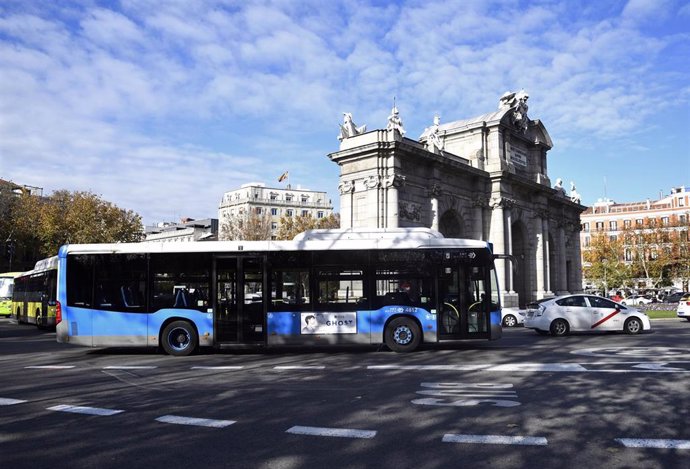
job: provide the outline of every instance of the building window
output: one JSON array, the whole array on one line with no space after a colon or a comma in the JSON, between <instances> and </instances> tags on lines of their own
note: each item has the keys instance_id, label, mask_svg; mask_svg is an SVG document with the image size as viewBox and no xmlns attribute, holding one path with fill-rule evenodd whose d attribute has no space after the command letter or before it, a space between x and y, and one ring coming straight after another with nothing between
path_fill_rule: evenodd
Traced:
<instances>
[{"instance_id":1,"label":"building window","mask_svg":"<svg viewBox=\"0 0 690 469\"><path fill-rule=\"evenodd\" d=\"M667 217L662 217L661 221L662 223L662 225L667 226L669 225L669 218Z\"/></svg>"},{"instance_id":2,"label":"building window","mask_svg":"<svg viewBox=\"0 0 690 469\"><path fill-rule=\"evenodd\" d=\"M596 222L596 231L603 231L604 229L604 222Z\"/></svg>"},{"instance_id":3,"label":"building window","mask_svg":"<svg viewBox=\"0 0 690 469\"><path fill-rule=\"evenodd\" d=\"M317 217L318 219L322 219L324 216L324 212L322 211L318 211L317 213Z\"/></svg>"},{"instance_id":4,"label":"building window","mask_svg":"<svg viewBox=\"0 0 690 469\"><path fill-rule=\"evenodd\" d=\"M636 219L636 226L638 227L642 227L644 225L643 220L644 219Z\"/></svg>"},{"instance_id":5,"label":"building window","mask_svg":"<svg viewBox=\"0 0 690 469\"><path fill-rule=\"evenodd\" d=\"M632 261L632 253L630 249L626 249L625 252L625 260L628 261Z\"/></svg>"},{"instance_id":6,"label":"building window","mask_svg":"<svg viewBox=\"0 0 690 469\"><path fill-rule=\"evenodd\" d=\"M628 229L631 227L631 220L624 220L624 226L627 230Z\"/></svg>"},{"instance_id":7,"label":"building window","mask_svg":"<svg viewBox=\"0 0 690 469\"><path fill-rule=\"evenodd\" d=\"M301 212L301 216L306 217L309 215L309 211L307 210L302 210Z\"/></svg>"},{"instance_id":8,"label":"building window","mask_svg":"<svg viewBox=\"0 0 690 469\"><path fill-rule=\"evenodd\" d=\"M278 199L278 195L279 194L271 192L273 193L270 193L270 200L276 200Z\"/></svg>"},{"instance_id":9,"label":"building window","mask_svg":"<svg viewBox=\"0 0 690 469\"><path fill-rule=\"evenodd\" d=\"M679 207L683 207L685 204L685 199L683 197L679 197L678 200L678 205Z\"/></svg>"},{"instance_id":10,"label":"building window","mask_svg":"<svg viewBox=\"0 0 690 469\"><path fill-rule=\"evenodd\" d=\"M262 213L262 208L260 207L256 207L255 211L257 215L261 215Z\"/></svg>"},{"instance_id":11,"label":"building window","mask_svg":"<svg viewBox=\"0 0 690 469\"><path fill-rule=\"evenodd\" d=\"M617 240L617 236L615 235L611 235L610 234L609 239L611 242L615 242Z\"/></svg>"},{"instance_id":12,"label":"building window","mask_svg":"<svg viewBox=\"0 0 690 469\"><path fill-rule=\"evenodd\" d=\"M293 195L291 194L287 194L285 195L285 199L287 202L291 202L293 199Z\"/></svg>"},{"instance_id":13,"label":"building window","mask_svg":"<svg viewBox=\"0 0 690 469\"><path fill-rule=\"evenodd\" d=\"M291 217L293 216L293 209L286 209L286 216Z\"/></svg>"},{"instance_id":14,"label":"building window","mask_svg":"<svg viewBox=\"0 0 690 469\"><path fill-rule=\"evenodd\" d=\"M584 247L589 247L591 244L591 240L589 236L586 236L584 239Z\"/></svg>"},{"instance_id":15,"label":"building window","mask_svg":"<svg viewBox=\"0 0 690 469\"><path fill-rule=\"evenodd\" d=\"M304 203L308 202L309 198L309 196L307 195L302 195L301 198L302 203Z\"/></svg>"},{"instance_id":16,"label":"building window","mask_svg":"<svg viewBox=\"0 0 690 469\"><path fill-rule=\"evenodd\" d=\"M617 231L617 221L610 221L609 224L609 229L612 231Z\"/></svg>"},{"instance_id":17,"label":"building window","mask_svg":"<svg viewBox=\"0 0 690 469\"><path fill-rule=\"evenodd\" d=\"M278 214L278 209L276 208L271 208L271 215L273 216L277 216Z\"/></svg>"},{"instance_id":18,"label":"building window","mask_svg":"<svg viewBox=\"0 0 690 469\"><path fill-rule=\"evenodd\" d=\"M272 222L271 224L271 228L272 230L276 230L278 226L276 222Z\"/></svg>"}]
</instances>

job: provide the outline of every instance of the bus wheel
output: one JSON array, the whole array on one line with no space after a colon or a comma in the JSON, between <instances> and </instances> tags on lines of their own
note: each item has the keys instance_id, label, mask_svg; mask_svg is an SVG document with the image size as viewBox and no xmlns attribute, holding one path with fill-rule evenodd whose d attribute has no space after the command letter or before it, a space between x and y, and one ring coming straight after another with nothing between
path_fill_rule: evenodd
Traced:
<instances>
[{"instance_id":1,"label":"bus wheel","mask_svg":"<svg viewBox=\"0 0 690 469\"><path fill-rule=\"evenodd\" d=\"M198 343L198 339L197 334L192 324L186 321L174 321L166 326L161 337L161 343L164 350L167 354L174 356L188 356L196 350Z\"/></svg>"},{"instance_id":2,"label":"bus wheel","mask_svg":"<svg viewBox=\"0 0 690 469\"><path fill-rule=\"evenodd\" d=\"M419 345L421 341L421 331L419 326L412 318L406 317L398 317L391 321L386 328L384 336L385 343L392 351L405 353L414 351Z\"/></svg>"}]
</instances>

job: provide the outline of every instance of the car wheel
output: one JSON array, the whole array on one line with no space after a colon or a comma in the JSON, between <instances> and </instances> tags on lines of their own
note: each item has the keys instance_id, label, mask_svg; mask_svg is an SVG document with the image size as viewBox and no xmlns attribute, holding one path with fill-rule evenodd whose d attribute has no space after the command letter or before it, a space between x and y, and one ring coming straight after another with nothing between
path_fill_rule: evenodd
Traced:
<instances>
[{"instance_id":1,"label":"car wheel","mask_svg":"<svg viewBox=\"0 0 690 469\"><path fill-rule=\"evenodd\" d=\"M503 319L503 326L506 327L515 327L517 324L517 319L512 315L506 315Z\"/></svg>"},{"instance_id":2,"label":"car wheel","mask_svg":"<svg viewBox=\"0 0 690 469\"><path fill-rule=\"evenodd\" d=\"M392 351L404 353L413 351L418 347L421 342L421 330L416 321L409 317L397 317L389 323L385 330L385 335L384 339L385 343Z\"/></svg>"},{"instance_id":3,"label":"car wheel","mask_svg":"<svg viewBox=\"0 0 690 469\"><path fill-rule=\"evenodd\" d=\"M197 333L192 324L186 321L174 321L164 328L161 338L161 345L166 353L173 356L188 356L196 350L198 343L198 338Z\"/></svg>"},{"instance_id":4,"label":"car wheel","mask_svg":"<svg viewBox=\"0 0 690 469\"><path fill-rule=\"evenodd\" d=\"M551 334L555 336L564 336L568 334L569 330L569 326L568 322L563 319L556 319L551 323L550 330Z\"/></svg>"},{"instance_id":5,"label":"car wheel","mask_svg":"<svg viewBox=\"0 0 690 469\"><path fill-rule=\"evenodd\" d=\"M628 334L637 334L641 332L643 328L642 323L638 318L633 317L627 320L624 325L624 331Z\"/></svg>"}]
</instances>

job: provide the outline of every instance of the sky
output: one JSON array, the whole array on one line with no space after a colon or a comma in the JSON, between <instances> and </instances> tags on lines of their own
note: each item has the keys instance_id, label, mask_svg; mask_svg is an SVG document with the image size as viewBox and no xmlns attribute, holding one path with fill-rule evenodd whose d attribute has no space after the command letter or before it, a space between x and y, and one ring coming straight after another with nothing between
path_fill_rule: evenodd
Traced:
<instances>
[{"instance_id":1,"label":"sky","mask_svg":"<svg viewBox=\"0 0 690 469\"><path fill-rule=\"evenodd\" d=\"M540 0L300 1L278 0L136 0L108 1L1 0L0 5L0 179L43 188L45 196L56 190L90 191L122 208L138 213L147 225L179 219L217 217L222 194L249 182L263 182L269 187L285 187L276 179L287 170L291 186L327 192L339 211L338 168L326 155L339 150L338 134L343 112L351 112L357 125L366 124L368 130L385 128L394 98L409 138L417 139L438 113L443 124L496 111L501 94L523 89L529 93L529 118L542 120L554 144L547 157L549 178L574 182L585 206L605 196L619 203L656 199L678 186L690 186L690 1L673 0Z\"/></svg>"}]
</instances>

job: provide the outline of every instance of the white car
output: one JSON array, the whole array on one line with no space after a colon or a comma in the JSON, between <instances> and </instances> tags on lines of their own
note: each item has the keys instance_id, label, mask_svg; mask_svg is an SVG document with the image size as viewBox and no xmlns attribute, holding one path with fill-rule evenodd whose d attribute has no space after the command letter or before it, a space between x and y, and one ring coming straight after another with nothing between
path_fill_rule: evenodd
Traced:
<instances>
[{"instance_id":1,"label":"white car","mask_svg":"<svg viewBox=\"0 0 690 469\"><path fill-rule=\"evenodd\" d=\"M652 303L653 301L652 299L646 296L640 295L632 295L623 299L620 304L627 305L643 305Z\"/></svg>"},{"instance_id":2,"label":"white car","mask_svg":"<svg viewBox=\"0 0 690 469\"><path fill-rule=\"evenodd\" d=\"M538 334L545 335L549 333L555 336L563 336L575 331L622 331L633 335L652 328L647 315L635 309L615 302L609 299L593 295L576 294L557 297L541 301L537 309L528 309L524 327L534 329Z\"/></svg>"},{"instance_id":3,"label":"white car","mask_svg":"<svg viewBox=\"0 0 690 469\"><path fill-rule=\"evenodd\" d=\"M682 297L679 301L677 309L677 316L680 318L684 318L690 322L690 294L686 294L686 295Z\"/></svg>"},{"instance_id":4,"label":"white car","mask_svg":"<svg viewBox=\"0 0 690 469\"><path fill-rule=\"evenodd\" d=\"M506 308L502 308L501 312L502 314L502 327L515 327L524 323L526 315L526 311L513 307L508 307Z\"/></svg>"}]
</instances>

